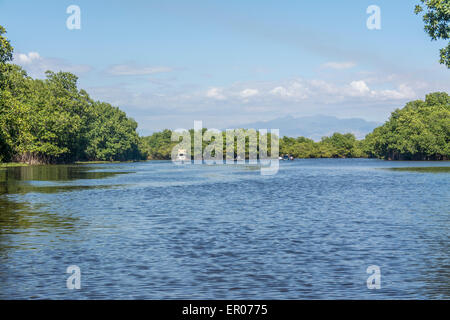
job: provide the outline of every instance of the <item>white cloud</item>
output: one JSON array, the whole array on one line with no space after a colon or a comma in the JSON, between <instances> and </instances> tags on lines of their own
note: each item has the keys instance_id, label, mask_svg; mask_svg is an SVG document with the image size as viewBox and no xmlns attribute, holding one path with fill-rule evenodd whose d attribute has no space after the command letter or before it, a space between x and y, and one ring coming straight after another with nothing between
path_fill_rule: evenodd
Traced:
<instances>
[{"instance_id":1,"label":"white cloud","mask_svg":"<svg viewBox=\"0 0 450 320\"><path fill-rule=\"evenodd\" d=\"M33 61L42 59L39 54L40 53L34 52L30 52L27 54L21 53L17 54L14 58L14 63L16 63L20 65L24 65L31 64Z\"/></svg>"},{"instance_id":2,"label":"white cloud","mask_svg":"<svg viewBox=\"0 0 450 320\"><path fill-rule=\"evenodd\" d=\"M69 72L76 74L80 74L88 72L93 69L91 66L79 64L73 64L65 60L56 58L47 58L43 57L37 52L29 52L28 54L24 53L18 53L14 55L12 63L17 64L23 67L31 77L41 78L45 77L45 72L49 70L51 71L58 72L60 71Z\"/></svg>"},{"instance_id":3,"label":"white cloud","mask_svg":"<svg viewBox=\"0 0 450 320\"><path fill-rule=\"evenodd\" d=\"M379 94L382 97L388 99L413 99L417 97L417 96L413 89L406 85L406 84L402 84L396 89L398 90L381 90Z\"/></svg>"},{"instance_id":4,"label":"white cloud","mask_svg":"<svg viewBox=\"0 0 450 320\"><path fill-rule=\"evenodd\" d=\"M121 64L119 65L114 65L110 67L107 71L108 74L119 76L130 76L147 75L159 73L164 73L173 71L172 68L162 66L150 67L149 66L145 67L131 64Z\"/></svg>"},{"instance_id":5,"label":"white cloud","mask_svg":"<svg viewBox=\"0 0 450 320\"><path fill-rule=\"evenodd\" d=\"M352 68L356 65L354 62L329 62L322 65L322 68L329 69L342 70Z\"/></svg>"},{"instance_id":6,"label":"white cloud","mask_svg":"<svg viewBox=\"0 0 450 320\"><path fill-rule=\"evenodd\" d=\"M423 99L425 94L437 90L436 85L428 82L426 86L413 80L395 78L392 82L375 83L361 78L334 79L334 80L294 78L281 81L238 82L225 86L204 88L200 87L188 87L182 88L178 86L156 87L150 84L146 87L137 88L124 83L109 87L87 88L92 97L118 105L135 118L142 127L154 130L166 127L173 128L188 128L192 126L192 120L204 119L205 126L223 128L229 125L254 121L254 119L265 120L273 119L282 115L290 115L299 116L321 114L331 115L345 118L360 117L383 122L394 109L404 106L406 102L419 98Z\"/></svg>"},{"instance_id":7,"label":"white cloud","mask_svg":"<svg viewBox=\"0 0 450 320\"><path fill-rule=\"evenodd\" d=\"M182 90L177 87L157 87L151 86L137 90L124 84L124 86L130 88L125 91L115 88L98 88L90 89L99 98L120 106L130 106L137 110L160 110L157 112L173 112L186 115L195 114L203 117L216 113L220 117L223 112L229 116L257 110L268 113L283 110L287 115L306 111L313 114L319 112L337 111L339 108L364 110L368 110L374 106L383 106L387 108L391 105L400 106L406 102L422 96L424 89L418 89L413 85L408 83L400 84L385 84L381 87L375 85L371 86L364 80L342 81L327 81L319 79L312 80L297 78L280 82L255 82L237 83L222 87L210 87L205 89L189 87ZM164 110L160 108L161 104L165 106Z\"/></svg>"},{"instance_id":8,"label":"white cloud","mask_svg":"<svg viewBox=\"0 0 450 320\"><path fill-rule=\"evenodd\" d=\"M226 87L212 87L200 94L193 94L189 96L191 102L206 96L212 100L227 100L229 104L237 105L244 103L253 107L273 106L275 110L281 104L287 104L291 103L296 104L327 105L347 103L352 104L374 104L389 101L411 100L419 97L418 91L423 91L411 85L403 84L384 84L392 87L390 88L380 88L379 86L371 88L366 80L355 80L347 82L343 81L328 81L320 79L307 79L298 78L277 83L269 82L260 82L236 83Z\"/></svg>"},{"instance_id":9,"label":"white cloud","mask_svg":"<svg viewBox=\"0 0 450 320\"><path fill-rule=\"evenodd\" d=\"M282 97L288 97L292 95L286 88L282 86L277 86L279 87L276 87L270 91L271 94L276 95Z\"/></svg>"},{"instance_id":10,"label":"white cloud","mask_svg":"<svg viewBox=\"0 0 450 320\"><path fill-rule=\"evenodd\" d=\"M238 94L243 98L247 98L258 95L259 93L260 92L256 89L244 89Z\"/></svg>"},{"instance_id":11,"label":"white cloud","mask_svg":"<svg viewBox=\"0 0 450 320\"><path fill-rule=\"evenodd\" d=\"M209 88L206 93L206 97L218 100L223 100L226 98L224 94L223 95L223 90L219 88Z\"/></svg>"},{"instance_id":12,"label":"white cloud","mask_svg":"<svg viewBox=\"0 0 450 320\"><path fill-rule=\"evenodd\" d=\"M269 94L285 99L293 98L294 99L305 99L308 97L309 89L304 86L303 84L298 81L294 81L284 86L278 86L269 91Z\"/></svg>"},{"instance_id":13,"label":"white cloud","mask_svg":"<svg viewBox=\"0 0 450 320\"><path fill-rule=\"evenodd\" d=\"M365 95L371 92L365 81L360 80L358 81L352 81L350 84L350 86L352 90L350 91L350 95Z\"/></svg>"},{"instance_id":14,"label":"white cloud","mask_svg":"<svg viewBox=\"0 0 450 320\"><path fill-rule=\"evenodd\" d=\"M313 96L321 96L323 97L328 95L333 96L337 96L341 94L342 92L340 87L335 83L328 82L324 80L320 80L314 79L309 81L305 81L305 85L311 92Z\"/></svg>"},{"instance_id":15,"label":"white cloud","mask_svg":"<svg viewBox=\"0 0 450 320\"><path fill-rule=\"evenodd\" d=\"M360 80L358 81L353 81L350 83L349 90L345 91L350 97L362 97L369 98L375 101L397 100L409 100L413 99L418 98L418 94L409 86L405 84L400 84L394 89L389 89L371 90L368 86L365 81Z\"/></svg>"}]
</instances>

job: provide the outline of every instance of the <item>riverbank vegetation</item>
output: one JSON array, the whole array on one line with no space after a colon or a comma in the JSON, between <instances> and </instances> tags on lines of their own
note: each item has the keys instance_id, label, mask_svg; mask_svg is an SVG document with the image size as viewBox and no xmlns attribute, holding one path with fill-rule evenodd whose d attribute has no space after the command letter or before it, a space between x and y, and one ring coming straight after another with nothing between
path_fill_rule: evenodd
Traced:
<instances>
[{"instance_id":1,"label":"riverbank vegetation","mask_svg":"<svg viewBox=\"0 0 450 320\"><path fill-rule=\"evenodd\" d=\"M316 142L310 139L303 137L294 138L290 137L282 137L279 141L279 150L280 154L289 154L296 158L354 158L367 156L363 150L363 142L356 139L352 133L344 134L336 133L331 136L322 138L321 142ZM170 159L172 150L178 142L172 142L171 139L172 132L168 129L161 132L157 132L150 136L143 138L143 146L146 148L145 151L149 159ZM223 154L226 155L226 133L223 131ZM271 145L270 147L271 136L269 132L267 135L268 149L268 153L271 154ZM190 129L191 141L191 154L193 154L193 140L194 131ZM249 139L246 136L245 140L247 153L248 151ZM235 142L234 149L236 155L237 153L237 146ZM203 150L207 144L203 141ZM259 141L259 135L257 132L257 138ZM257 153L259 154L259 144ZM248 132L244 131L245 135Z\"/></svg>"},{"instance_id":2,"label":"riverbank vegetation","mask_svg":"<svg viewBox=\"0 0 450 320\"><path fill-rule=\"evenodd\" d=\"M409 102L403 109L399 109L393 112L389 120L383 125L375 129L372 133L368 134L363 142L363 148L368 156L391 160L446 160L450 159L450 98L448 94L444 93L434 93L426 96L425 101L420 100Z\"/></svg>"},{"instance_id":3,"label":"riverbank vegetation","mask_svg":"<svg viewBox=\"0 0 450 320\"><path fill-rule=\"evenodd\" d=\"M33 79L19 66L12 64L13 48L5 36L6 30L0 26L0 163L11 162L31 164L78 163L97 161L130 161L148 159L169 160L175 145L179 143L171 140L172 130L164 130L145 137L140 137L137 132L137 123L118 108L107 103L93 100L86 91L78 88L76 75L66 72L57 72L47 71L45 79ZM418 100L410 102L402 109L395 110L385 124L377 128L363 140L357 140L352 133L336 133L317 142L304 137L282 137L279 141L279 154L289 154L296 158L348 158L371 157L393 160L448 160L450 156L450 99L449 94L440 92L427 95L425 101ZM226 155L226 135L223 131L223 151ZM191 141L193 142L194 131L190 129ZM267 136L270 154L270 132ZM203 149L210 143L203 141ZM247 148L249 142L246 137Z\"/></svg>"},{"instance_id":4,"label":"riverbank vegetation","mask_svg":"<svg viewBox=\"0 0 450 320\"><path fill-rule=\"evenodd\" d=\"M427 95L425 101L419 100L410 102L402 109L395 110L386 123L376 129L362 140L357 140L352 133L335 133L328 137L323 137L319 143L304 137L282 137L279 142L280 154L289 154L296 158L360 158L364 157L377 158L388 160L450 160L450 96L446 93L438 92ZM149 159L170 159L172 149L178 142L171 142L172 131L165 130L144 138L142 144ZM190 130L192 145L193 143L193 130ZM226 150L224 141L223 154ZM225 132L222 138L225 142Z\"/></svg>"},{"instance_id":5,"label":"riverbank vegetation","mask_svg":"<svg viewBox=\"0 0 450 320\"><path fill-rule=\"evenodd\" d=\"M8 40L4 37L5 31L0 25L0 162L20 162L32 164L49 163L69 163L77 161L120 161L146 158L140 151L140 138L136 131L137 123L118 108L104 102L94 101L86 91L78 89L76 76L67 72L46 72L46 79L33 79L19 66L9 63L12 59L13 48Z\"/></svg>"}]
</instances>

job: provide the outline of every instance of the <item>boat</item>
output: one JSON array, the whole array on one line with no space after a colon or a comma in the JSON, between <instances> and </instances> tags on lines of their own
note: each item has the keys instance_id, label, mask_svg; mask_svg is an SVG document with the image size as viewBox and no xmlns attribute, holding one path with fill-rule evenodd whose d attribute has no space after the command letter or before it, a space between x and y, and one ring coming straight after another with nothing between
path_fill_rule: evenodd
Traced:
<instances>
[{"instance_id":1,"label":"boat","mask_svg":"<svg viewBox=\"0 0 450 320\"><path fill-rule=\"evenodd\" d=\"M291 161L295 159L294 158L292 155L286 154L282 157L279 157L279 160L287 161Z\"/></svg>"},{"instance_id":2,"label":"boat","mask_svg":"<svg viewBox=\"0 0 450 320\"><path fill-rule=\"evenodd\" d=\"M178 161L182 161L182 162L187 160L186 151L186 149L178 149L177 158L176 160Z\"/></svg>"}]
</instances>

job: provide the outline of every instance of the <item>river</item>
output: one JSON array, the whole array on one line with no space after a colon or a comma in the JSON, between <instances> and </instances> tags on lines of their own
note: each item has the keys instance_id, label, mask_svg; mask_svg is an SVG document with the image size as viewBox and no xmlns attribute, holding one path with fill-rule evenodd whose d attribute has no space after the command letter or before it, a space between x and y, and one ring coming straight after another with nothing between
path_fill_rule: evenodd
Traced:
<instances>
[{"instance_id":1,"label":"river","mask_svg":"<svg viewBox=\"0 0 450 320\"><path fill-rule=\"evenodd\" d=\"M195 165L177 166L165 161L59 166L32 166L0 169L0 299L412 299L450 299L450 174L445 170L387 170L392 167L449 167L450 162L394 162L366 159L309 159L281 162L277 175L263 176L255 166L229 165ZM69 290L66 285L67 266L77 265L81 272L81 289ZM376 264L380 269L381 289L367 289L367 267Z\"/></svg>"}]
</instances>

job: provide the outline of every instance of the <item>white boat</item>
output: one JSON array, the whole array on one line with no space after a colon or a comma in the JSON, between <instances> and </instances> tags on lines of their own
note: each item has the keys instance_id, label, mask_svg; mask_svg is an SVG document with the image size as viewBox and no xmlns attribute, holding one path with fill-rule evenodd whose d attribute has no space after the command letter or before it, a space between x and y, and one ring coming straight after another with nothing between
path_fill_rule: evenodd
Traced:
<instances>
[{"instance_id":1,"label":"white boat","mask_svg":"<svg viewBox=\"0 0 450 320\"><path fill-rule=\"evenodd\" d=\"M187 160L186 151L185 149L179 149L178 152L177 157L177 161L185 161Z\"/></svg>"}]
</instances>

